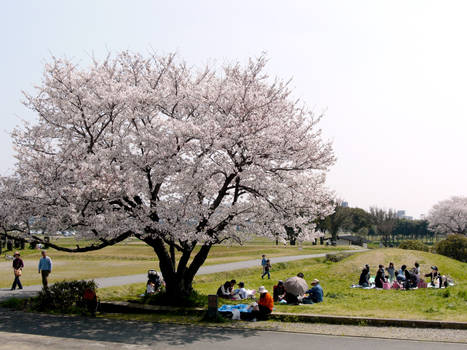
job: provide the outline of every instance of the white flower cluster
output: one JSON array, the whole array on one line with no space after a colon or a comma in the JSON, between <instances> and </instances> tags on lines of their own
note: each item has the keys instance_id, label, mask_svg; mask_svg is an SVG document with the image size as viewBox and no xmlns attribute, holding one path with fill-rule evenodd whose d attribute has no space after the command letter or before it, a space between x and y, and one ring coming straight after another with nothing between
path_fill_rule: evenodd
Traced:
<instances>
[{"instance_id":1,"label":"white flower cluster","mask_svg":"<svg viewBox=\"0 0 467 350\"><path fill-rule=\"evenodd\" d=\"M124 52L84 69L67 60L54 59L46 67L42 84L35 95L27 95L25 104L37 114L39 122L18 129L13 133L18 161L15 176L2 181L2 208L1 219L6 226L20 225L32 217L44 217L50 232L72 229L84 237L108 239L129 231L141 238L157 237L176 242L221 242L226 239L243 241L253 234L286 238L285 225L299 230L301 241L319 236L310 221L332 213L331 194L324 186L326 172L335 160L330 143L323 142L317 125L319 119L291 97L287 84L278 80L272 80L264 73L265 57L252 60L244 67L238 64L228 65L219 70L208 67L200 72L175 59L174 55L145 57Z\"/></svg>"}]
</instances>

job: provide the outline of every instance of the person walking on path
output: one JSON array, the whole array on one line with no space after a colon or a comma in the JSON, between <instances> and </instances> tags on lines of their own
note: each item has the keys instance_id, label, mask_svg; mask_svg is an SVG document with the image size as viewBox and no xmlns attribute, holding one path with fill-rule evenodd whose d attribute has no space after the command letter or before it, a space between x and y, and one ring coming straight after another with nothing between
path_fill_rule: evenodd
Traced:
<instances>
[{"instance_id":1,"label":"person walking on path","mask_svg":"<svg viewBox=\"0 0 467 350\"><path fill-rule=\"evenodd\" d=\"M271 264L269 259L266 260L266 264L263 268L263 269L262 280L266 274L268 277L269 280L270 278L270 272Z\"/></svg>"},{"instance_id":2,"label":"person walking on path","mask_svg":"<svg viewBox=\"0 0 467 350\"><path fill-rule=\"evenodd\" d=\"M262 268L262 273L263 275L265 271L265 267L267 263L266 254L265 256L263 253L261 262Z\"/></svg>"},{"instance_id":3,"label":"person walking on path","mask_svg":"<svg viewBox=\"0 0 467 350\"><path fill-rule=\"evenodd\" d=\"M41 253L42 257L40 258L38 268L40 274L41 272L42 276L42 282L44 289L48 289L48 277L52 270L52 261L50 257L47 254L45 250L44 249Z\"/></svg>"},{"instance_id":4,"label":"person walking on path","mask_svg":"<svg viewBox=\"0 0 467 350\"><path fill-rule=\"evenodd\" d=\"M11 288L11 290L15 290L17 285L19 289L23 289L23 287L20 281L20 277L22 274L22 270L24 266L23 260L20 258L20 254L17 250L14 254L14 258L12 266L13 266L14 274L15 278Z\"/></svg>"}]
</instances>

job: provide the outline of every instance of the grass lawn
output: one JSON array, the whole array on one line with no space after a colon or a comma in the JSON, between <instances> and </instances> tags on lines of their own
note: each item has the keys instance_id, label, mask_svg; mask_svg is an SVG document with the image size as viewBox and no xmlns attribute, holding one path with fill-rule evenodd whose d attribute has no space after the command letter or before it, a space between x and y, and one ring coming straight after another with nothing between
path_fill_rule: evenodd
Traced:
<instances>
[{"instance_id":1,"label":"grass lawn","mask_svg":"<svg viewBox=\"0 0 467 350\"><path fill-rule=\"evenodd\" d=\"M356 254L336 263L325 262L324 259L310 259L287 263L275 263L271 271L272 280L262 280L260 276L260 268L247 269L209 275L197 276L195 282L195 289L202 294L214 294L220 284L227 280L234 278L238 281L244 281L247 288L256 289L262 284L270 291L278 279L285 279L296 274L301 271L305 274L305 279L310 281L314 278L320 279L325 295L324 303L309 305L292 306L276 304L275 310L279 312L304 313L391 318L424 319L432 319L456 321L467 321L467 264L435 254L391 248L385 248ZM383 263L386 267L389 261L395 262L396 267L405 264L411 267L415 261L420 262L422 273L428 273L431 265L437 265L441 273L450 275L456 281L456 286L445 289L421 289L409 291L351 289L351 285L357 283L362 266L367 263L371 266L371 271L374 276L378 264ZM111 300L133 299L145 290L143 284L134 285L115 288L107 288L99 290L99 294L102 299Z\"/></svg>"},{"instance_id":2,"label":"grass lawn","mask_svg":"<svg viewBox=\"0 0 467 350\"><path fill-rule=\"evenodd\" d=\"M157 258L152 248L137 239L129 239L121 243L96 251L84 253L68 253L51 249L47 252L53 261L53 271L49 279L51 283L63 280L86 279L146 273L148 269L159 269ZM266 254L270 257L323 253L330 251L349 249L349 247L337 247L315 246L306 243L302 247L292 246L276 246L274 242L258 238L241 246L237 244L214 246L205 264L208 265L255 259L260 259L262 254ZM33 285L41 283L41 278L37 271L37 266L41 251L26 249L20 252L25 265L21 279L23 285ZM0 288L9 288L14 278L10 260L3 260L0 264ZM55 238L56 243L69 247L73 247L78 243L81 247L90 242L78 241L72 238ZM5 254L13 255L11 251Z\"/></svg>"}]
</instances>

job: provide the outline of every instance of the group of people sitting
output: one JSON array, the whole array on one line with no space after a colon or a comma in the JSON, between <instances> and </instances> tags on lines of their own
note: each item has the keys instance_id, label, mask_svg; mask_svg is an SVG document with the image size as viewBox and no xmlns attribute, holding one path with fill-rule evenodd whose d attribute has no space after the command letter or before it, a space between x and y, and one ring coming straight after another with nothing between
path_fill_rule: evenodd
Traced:
<instances>
[{"instance_id":1,"label":"group of people sitting","mask_svg":"<svg viewBox=\"0 0 467 350\"><path fill-rule=\"evenodd\" d=\"M402 265L400 269L396 270L393 263L391 261L387 268L380 264L376 273L374 280L374 287L384 289L412 289L420 287L428 287L422 277L430 277L430 287L446 287L449 285L448 278L440 273L437 266L431 266L431 271L424 275L421 274L419 262L415 262L412 268L408 270L407 265ZM373 286L370 280L370 268L367 263L363 268L360 275L358 287L369 288Z\"/></svg>"},{"instance_id":2,"label":"group of people sitting","mask_svg":"<svg viewBox=\"0 0 467 350\"><path fill-rule=\"evenodd\" d=\"M294 305L303 304L310 304L322 302L324 294L322 288L318 279L314 279L311 283L312 287L301 291L295 288L290 288L287 290L286 284L291 279L300 278L307 285L304 279L304 274L300 272L296 277L292 277L286 280L286 282L279 280L277 285L274 286L273 295L273 301L281 303Z\"/></svg>"},{"instance_id":3,"label":"group of people sitting","mask_svg":"<svg viewBox=\"0 0 467 350\"><path fill-rule=\"evenodd\" d=\"M323 290L317 278L312 281L312 287L309 289L302 273L298 273L297 276L291 277L285 281L279 280L273 289L273 296L271 296L264 286L260 286L257 291L260 296L258 302L252 303L250 311L247 315L242 315L242 319L253 320L262 320L267 319L269 314L272 312L275 302L285 303L294 305L303 304L309 304L318 303L323 301ZM221 298L235 300L254 298L257 290L246 290L244 282L238 282L238 288L235 288L236 280L227 281L217 289L217 296Z\"/></svg>"},{"instance_id":4,"label":"group of people sitting","mask_svg":"<svg viewBox=\"0 0 467 350\"><path fill-rule=\"evenodd\" d=\"M254 298L255 294L256 294L256 290L249 290L245 288L244 282L238 282L238 288L234 288L237 283L235 279L230 280L232 281L227 281L222 285L218 289L216 293L218 297L226 299L238 300L243 299Z\"/></svg>"}]
</instances>

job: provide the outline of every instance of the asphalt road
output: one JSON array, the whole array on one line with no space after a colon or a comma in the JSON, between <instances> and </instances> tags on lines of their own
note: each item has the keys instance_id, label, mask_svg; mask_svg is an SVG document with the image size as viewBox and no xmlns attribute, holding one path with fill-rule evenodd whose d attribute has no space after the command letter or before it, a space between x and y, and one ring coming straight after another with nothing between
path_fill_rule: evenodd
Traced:
<instances>
[{"instance_id":1,"label":"asphalt road","mask_svg":"<svg viewBox=\"0 0 467 350\"><path fill-rule=\"evenodd\" d=\"M214 265L202 266L197 273L199 275L215 273L235 270L254 267L261 269L261 260L259 259ZM100 288L124 285L136 283L145 283L147 279L147 274L136 274L138 275L133 275L110 277L100 278L94 279ZM42 286L40 285L35 285L31 286L25 286L23 290L10 291L9 289L0 289L0 301L4 300L11 297L29 297L34 295L41 290ZM270 258L272 264L282 262L286 262L314 258L324 257L327 253L320 254L303 255L276 257ZM344 252L359 252L367 250L365 249L358 250L347 250Z\"/></svg>"},{"instance_id":2,"label":"asphalt road","mask_svg":"<svg viewBox=\"0 0 467 350\"><path fill-rule=\"evenodd\" d=\"M108 319L26 313L0 309L0 349L50 350L57 349L129 349L176 349L231 350L311 349L380 350L429 350L433 349L454 350L466 350L466 344L412 341L404 340L335 336L251 330L239 330L220 328L114 320Z\"/></svg>"}]
</instances>

